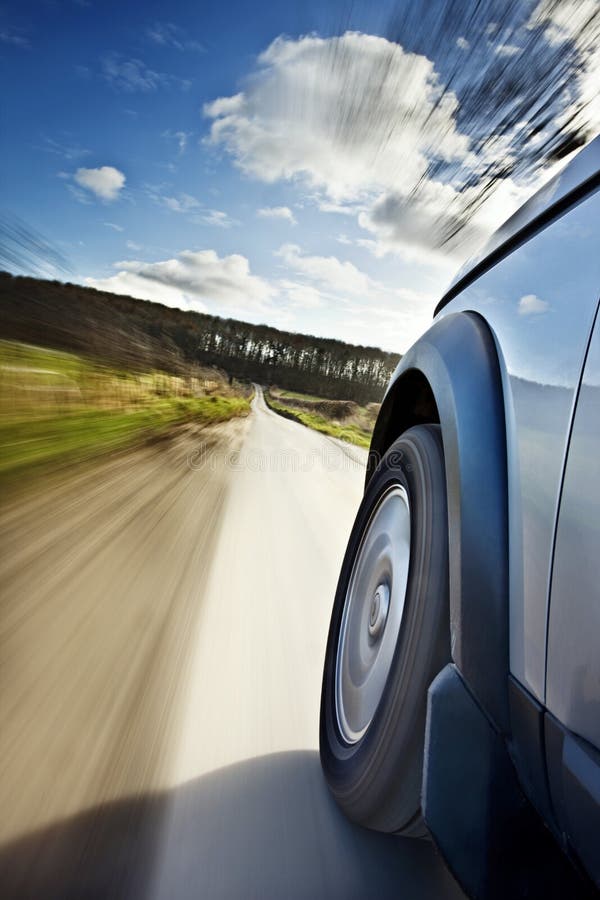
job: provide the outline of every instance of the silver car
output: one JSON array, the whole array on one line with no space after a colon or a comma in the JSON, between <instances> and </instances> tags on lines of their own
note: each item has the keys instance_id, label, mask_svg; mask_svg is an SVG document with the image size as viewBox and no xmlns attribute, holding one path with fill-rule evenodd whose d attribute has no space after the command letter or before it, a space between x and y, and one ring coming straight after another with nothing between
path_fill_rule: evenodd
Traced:
<instances>
[{"instance_id":1,"label":"silver car","mask_svg":"<svg viewBox=\"0 0 600 900\"><path fill-rule=\"evenodd\" d=\"M586 897L600 887L600 318L597 314L600 290L600 138L595 140L497 232L484 252L461 271L437 307L432 326L403 357L388 387L372 440L365 493L349 541L338 584L327 647L321 705L321 759L326 778L337 803L351 819L370 828L415 837L431 836L464 889L473 898Z\"/></svg>"}]
</instances>

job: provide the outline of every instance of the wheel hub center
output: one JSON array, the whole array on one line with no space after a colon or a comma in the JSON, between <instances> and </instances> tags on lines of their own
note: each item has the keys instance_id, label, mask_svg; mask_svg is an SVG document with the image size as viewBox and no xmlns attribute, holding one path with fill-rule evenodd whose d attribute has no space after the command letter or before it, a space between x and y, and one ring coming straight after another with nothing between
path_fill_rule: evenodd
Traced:
<instances>
[{"instance_id":1,"label":"wheel hub center","mask_svg":"<svg viewBox=\"0 0 600 900\"><path fill-rule=\"evenodd\" d=\"M387 584L380 584L376 589L373 595L370 608L368 624L369 635L373 640L377 640L383 632L388 615L390 594L389 588Z\"/></svg>"}]
</instances>

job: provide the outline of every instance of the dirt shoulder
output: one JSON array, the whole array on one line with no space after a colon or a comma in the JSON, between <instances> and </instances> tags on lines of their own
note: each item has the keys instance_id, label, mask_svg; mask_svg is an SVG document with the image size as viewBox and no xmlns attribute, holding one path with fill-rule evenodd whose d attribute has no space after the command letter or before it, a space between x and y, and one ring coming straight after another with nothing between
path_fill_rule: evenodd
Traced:
<instances>
[{"instance_id":1,"label":"dirt shoulder","mask_svg":"<svg viewBox=\"0 0 600 900\"><path fill-rule=\"evenodd\" d=\"M138 448L99 461L73 473L56 474L49 484L6 502L0 514L0 639L2 728L0 732L0 758L4 760L0 789L0 802L5 812L0 829L1 843L87 807L160 787L165 757L177 733L179 695L188 660L190 635L202 603L203 592L221 525L222 510L231 477L226 454L241 447L249 420L238 419L202 428L189 423L169 442Z\"/></svg>"}]
</instances>

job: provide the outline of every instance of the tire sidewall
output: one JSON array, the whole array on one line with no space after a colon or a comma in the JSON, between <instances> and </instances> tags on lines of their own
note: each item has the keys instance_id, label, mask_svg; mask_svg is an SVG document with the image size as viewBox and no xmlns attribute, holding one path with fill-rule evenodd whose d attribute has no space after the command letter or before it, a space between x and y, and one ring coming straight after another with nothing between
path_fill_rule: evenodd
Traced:
<instances>
[{"instance_id":1,"label":"tire sidewall","mask_svg":"<svg viewBox=\"0 0 600 900\"><path fill-rule=\"evenodd\" d=\"M416 708L414 702L405 704L401 746L398 746L398 728L394 724L403 702L402 691L403 683L410 674L410 664L416 653L415 636L423 626L423 616L427 614L428 593L440 590L429 572L433 547L427 545L432 531L430 516L440 514L439 504L432 510L431 498L426 496L427 477L423 470L424 462L417 443L410 441L410 432L395 442L384 456L370 482L357 514L343 562L336 591L328 639L322 691L320 726L322 763L330 787L339 800L361 791L361 781L369 779L374 767L389 766L388 756L413 760L418 753L421 766L425 719L425 701L427 685L423 684L423 703ZM385 688L374 716L365 734L356 744L348 744L340 734L336 710L336 665L339 637L346 596L356 557L366 529L381 497L394 485L401 485L408 494L411 526L409 570L401 628ZM430 653L444 657L447 648L433 647ZM447 562L447 531L444 522L444 534ZM445 513L445 484L443 508ZM395 740L392 752L389 746Z\"/></svg>"}]
</instances>

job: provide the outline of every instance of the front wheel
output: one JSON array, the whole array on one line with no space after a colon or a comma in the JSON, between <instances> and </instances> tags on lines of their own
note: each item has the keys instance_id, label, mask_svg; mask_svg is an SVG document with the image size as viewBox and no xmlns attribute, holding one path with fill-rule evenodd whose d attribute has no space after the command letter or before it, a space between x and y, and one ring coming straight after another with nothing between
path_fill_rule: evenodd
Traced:
<instances>
[{"instance_id":1,"label":"front wheel","mask_svg":"<svg viewBox=\"0 0 600 900\"><path fill-rule=\"evenodd\" d=\"M350 819L373 829L416 836L427 834L421 811L421 791L427 694L429 684L450 659L448 579L448 528L446 486L441 431L438 425L420 425L407 430L388 450L369 483L350 536L337 587L327 645L321 702L320 749L324 775L338 804Z\"/></svg>"}]
</instances>

